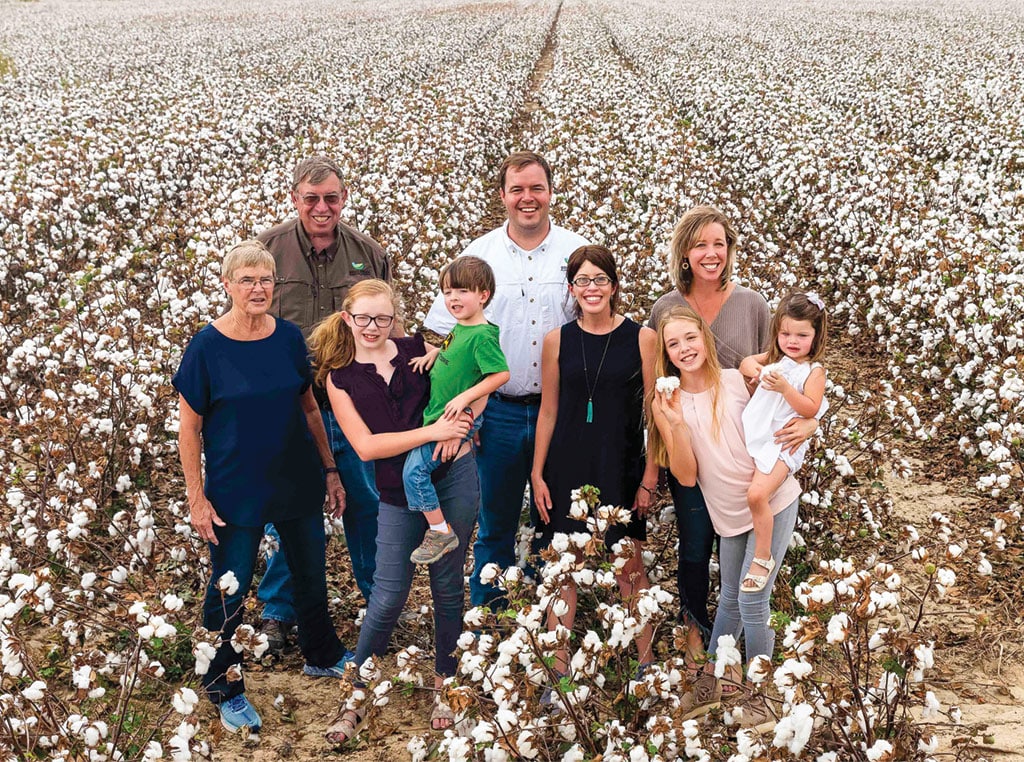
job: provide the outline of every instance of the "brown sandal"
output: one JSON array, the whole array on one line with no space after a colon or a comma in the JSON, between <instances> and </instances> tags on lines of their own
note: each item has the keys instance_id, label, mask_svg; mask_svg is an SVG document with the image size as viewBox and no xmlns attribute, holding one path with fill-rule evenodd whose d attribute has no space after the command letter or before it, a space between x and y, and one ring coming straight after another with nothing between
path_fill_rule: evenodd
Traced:
<instances>
[{"instance_id":1,"label":"brown sandal","mask_svg":"<svg viewBox=\"0 0 1024 762\"><path fill-rule=\"evenodd\" d=\"M337 748L342 746L354 739L364 727L368 718L367 713L351 709L342 709L327 728L324 735L328 742Z\"/></svg>"}]
</instances>

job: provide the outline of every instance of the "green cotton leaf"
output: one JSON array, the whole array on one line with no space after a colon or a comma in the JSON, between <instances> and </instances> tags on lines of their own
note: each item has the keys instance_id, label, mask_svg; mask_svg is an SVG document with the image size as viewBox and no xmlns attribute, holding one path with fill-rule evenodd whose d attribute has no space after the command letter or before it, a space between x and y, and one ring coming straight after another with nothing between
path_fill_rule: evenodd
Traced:
<instances>
[{"instance_id":1,"label":"green cotton leaf","mask_svg":"<svg viewBox=\"0 0 1024 762\"><path fill-rule=\"evenodd\" d=\"M882 666L885 671L898 675L900 678L904 678L907 674L907 670L899 661L896 657L890 657L883 662L882 661Z\"/></svg>"}]
</instances>

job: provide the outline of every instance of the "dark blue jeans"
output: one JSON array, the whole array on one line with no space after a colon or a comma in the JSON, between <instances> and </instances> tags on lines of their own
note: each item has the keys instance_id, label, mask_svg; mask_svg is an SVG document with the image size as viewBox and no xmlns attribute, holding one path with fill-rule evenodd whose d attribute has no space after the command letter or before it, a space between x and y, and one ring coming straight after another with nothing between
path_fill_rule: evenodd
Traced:
<instances>
[{"instance_id":1,"label":"dark blue jeans","mask_svg":"<svg viewBox=\"0 0 1024 762\"><path fill-rule=\"evenodd\" d=\"M356 584L367 601L372 588L376 547L376 514L379 495L376 489L373 463L360 460L342 432L331 411L323 410L322 415L329 442L346 492L346 508L342 520ZM280 552L268 557L266 570L257 590L257 597L264 605L262 617L294 624L296 617L293 602L293 585L287 564ZM266 524L265 531L271 538L279 539L273 524Z\"/></svg>"},{"instance_id":2,"label":"dark blue jeans","mask_svg":"<svg viewBox=\"0 0 1024 762\"><path fill-rule=\"evenodd\" d=\"M477 454L480 481L481 503L477 537L474 547L474 569L470 582L470 596L472 605L487 605L504 594L498 587L481 583L480 574L485 564L493 562L503 569L515 565L515 540L522 514L524 494L532 466L537 417L540 405L525 405L502 401L492 394L486 408L486 419L479 432L480 445ZM539 519L531 497L530 506L531 525L539 526Z\"/></svg>"},{"instance_id":3,"label":"dark blue jeans","mask_svg":"<svg viewBox=\"0 0 1024 762\"><path fill-rule=\"evenodd\" d=\"M477 469L473 454L469 453L453 462L449 471L435 486L445 518L459 538L460 546L428 567L434 614L435 638L435 668L438 674L446 676L455 674L456 660L452 655L461 632L465 598L464 567L469 541L476 522L480 491ZM356 664L362 664L368 657L386 654L390 637L408 598L416 565L410 561L410 554L421 543L428 526L423 514L383 502L379 504L375 584L356 648Z\"/></svg>"},{"instance_id":4,"label":"dark blue jeans","mask_svg":"<svg viewBox=\"0 0 1024 762\"><path fill-rule=\"evenodd\" d=\"M201 682L210 698L216 705L245 691L244 680L229 682L225 676L228 667L241 662L242 656L230 645L230 638L243 620L244 600L250 589L263 531L262 527L214 526L219 545L209 544L212 572L203 604L203 626L212 632L222 631L222 643ZM299 645L307 663L316 666L331 666L342 658L345 650L338 638L329 614L325 570L325 538L322 513L318 510L307 516L277 523L282 548L295 584L294 606L299 629ZM233 595L223 595L216 586L222 575L231 570L240 584Z\"/></svg>"},{"instance_id":5,"label":"dark blue jeans","mask_svg":"<svg viewBox=\"0 0 1024 762\"><path fill-rule=\"evenodd\" d=\"M715 534L702 493L697 486L687 487L680 484L670 473L668 477L670 490L675 507L678 536L678 552L677 583L681 609L680 614L683 621L696 623L706 642L710 635L712 626L708 611L710 579L709 567Z\"/></svg>"}]
</instances>

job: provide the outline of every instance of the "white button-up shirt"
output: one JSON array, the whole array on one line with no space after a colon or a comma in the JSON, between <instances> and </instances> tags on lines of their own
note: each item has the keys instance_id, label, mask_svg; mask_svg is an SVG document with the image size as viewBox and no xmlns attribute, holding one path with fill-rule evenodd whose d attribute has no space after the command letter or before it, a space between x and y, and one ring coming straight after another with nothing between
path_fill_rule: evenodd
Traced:
<instances>
[{"instance_id":1,"label":"white button-up shirt","mask_svg":"<svg viewBox=\"0 0 1024 762\"><path fill-rule=\"evenodd\" d=\"M474 240L461 255L477 256L490 264L495 274L496 286L492 301L485 311L486 318L500 327L500 344L510 368L511 379L500 389L502 393L515 396L541 393L541 359L543 339L547 332L573 319L574 313L566 279L567 260L574 250L590 243L582 236L552 224L548 235L538 247L530 251L523 250L508 237L506 224ZM424 322L425 327L442 335L447 334L456 322L445 307L443 296L438 293Z\"/></svg>"}]
</instances>

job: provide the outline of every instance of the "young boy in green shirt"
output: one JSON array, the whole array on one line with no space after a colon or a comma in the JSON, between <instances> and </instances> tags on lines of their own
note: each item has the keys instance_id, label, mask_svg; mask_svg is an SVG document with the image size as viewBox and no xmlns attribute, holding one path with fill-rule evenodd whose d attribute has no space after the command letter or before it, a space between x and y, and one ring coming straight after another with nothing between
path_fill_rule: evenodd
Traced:
<instances>
[{"instance_id":1,"label":"young boy in green shirt","mask_svg":"<svg viewBox=\"0 0 1024 762\"><path fill-rule=\"evenodd\" d=\"M452 419L468 409L472 402L495 391L509 380L510 374L506 360L499 344L499 328L486 319L483 310L490 302L495 290L495 276L489 264L477 257L462 255L441 270L440 283L446 307L457 322L439 349L431 349L416 366L420 370L430 368L431 393L424 415L424 425L429 425L442 416ZM445 519L430 475L442 462L433 458L436 443L427 443L409 452L403 470L403 482L410 510L424 513L429 525L423 541L410 557L414 563L431 564L459 546L458 538ZM480 428L481 416L477 416L467 440Z\"/></svg>"}]
</instances>

